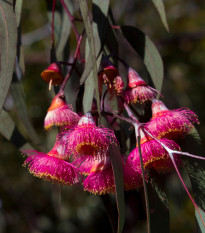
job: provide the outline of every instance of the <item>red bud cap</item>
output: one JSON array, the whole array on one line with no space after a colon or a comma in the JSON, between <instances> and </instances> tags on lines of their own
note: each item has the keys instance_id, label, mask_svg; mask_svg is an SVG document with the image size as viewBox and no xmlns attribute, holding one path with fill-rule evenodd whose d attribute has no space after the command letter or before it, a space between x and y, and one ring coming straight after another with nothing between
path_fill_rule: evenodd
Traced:
<instances>
[{"instance_id":1,"label":"red bud cap","mask_svg":"<svg viewBox=\"0 0 205 233\"><path fill-rule=\"evenodd\" d=\"M139 75L135 70L130 67L129 66L128 73L128 86L131 88L135 88L137 86L147 86L147 84Z\"/></svg>"},{"instance_id":2,"label":"red bud cap","mask_svg":"<svg viewBox=\"0 0 205 233\"><path fill-rule=\"evenodd\" d=\"M49 111L54 110L65 105L66 105L66 103L65 96L61 94L62 95L56 95L53 99L51 104L48 110Z\"/></svg>"},{"instance_id":3,"label":"red bud cap","mask_svg":"<svg viewBox=\"0 0 205 233\"><path fill-rule=\"evenodd\" d=\"M58 63L52 63L48 68L41 73L41 77L42 77L44 81L53 85L58 85L62 83L64 79L62 73L61 65Z\"/></svg>"}]
</instances>

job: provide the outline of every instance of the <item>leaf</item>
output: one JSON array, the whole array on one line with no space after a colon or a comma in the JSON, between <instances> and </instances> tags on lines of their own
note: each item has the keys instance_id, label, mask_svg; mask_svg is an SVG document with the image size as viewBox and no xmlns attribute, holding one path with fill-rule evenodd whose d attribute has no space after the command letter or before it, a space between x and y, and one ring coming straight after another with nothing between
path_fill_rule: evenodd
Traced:
<instances>
[{"instance_id":1,"label":"leaf","mask_svg":"<svg viewBox=\"0 0 205 233\"><path fill-rule=\"evenodd\" d=\"M187 171L189 175L192 187L192 190L194 198L196 202L196 203L201 210L202 216L205 216L205 165L205 161L196 159L186 156L181 156L181 158L183 162L183 164ZM201 141L200 137L196 129L194 128L190 134L182 141L180 145L183 151L186 151L192 154L194 154L200 156L205 157L205 153L203 147L202 149ZM202 222L200 218L198 212L196 215L197 222L198 220L198 225L201 226Z\"/></svg>"},{"instance_id":2,"label":"leaf","mask_svg":"<svg viewBox=\"0 0 205 233\"><path fill-rule=\"evenodd\" d=\"M15 7L15 13L16 17L17 27L21 26L20 25L21 17L22 8L23 0L16 0Z\"/></svg>"},{"instance_id":3,"label":"leaf","mask_svg":"<svg viewBox=\"0 0 205 233\"><path fill-rule=\"evenodd\" d=\"M93 101L95 87L94 84L94 79L92 71L88 76L86 80L85 79L84 87L83 104L83 109L84 113L85 113L91 110ZM86 60L87 60L89 56L90 48L89 50L88 40L86 40L86 45L85 54ZM101 52L97 60L97 70L99 67L101 62L102 54Z\"/></svg>"},{"instance_id":4,"label":"leaf","mask_svg":"<svg viewBox=\"0 0 205 233\"><path fill-rule=\"evenodd\" d=\"M166 207L159 196L159 194L153 186L148 185L149 202L150 208L150 223L151 233L169 233L169 208Z\"/></svg>"},{"instance_id":5,"label":"leaf","mask_svg":"<svg viewBox=\"0 0 205 233\"><path fill-rule=\"evenodd\" d=\"M20 119L30 140L35 146L41 150L45 151L46 150L39 138L29 118L24 100L22 91L20 85L16 76L16 74L14 74L14 78L10 88L11 94L15 103L19 119ZM18 64L15 65L18 66Z\"/></svg>"},{"instance_id":6,"label":"leaf","mask_svg":"<svg viewBox=\"0 0 205 233\"><path fill-rule=\"evenodd\" d=\"M203 233L204 231L204 225L203 225L200 217L198 212L195 210L196 221L198 222L196 222L197 226L197 233ZM203 218L204 220L205 218L205 212L200 209L199 210Z\"/></svg>"},{"instance_id":7,"label":"leaf","mask_svg":"<svg viewBox=\"0 0 205 233\"><path fill-rule=\"evenodd\" d=\"M163 24L165 27L167 31L169 31L169 27L167 21L165 9L164 5L163 0L152 0L152 1L156 8L159 14Z\"/></svg>"},{"instance_id":8,"label":"leaf","mask_svg":"<svg viewBox=\"0 0 205 233\"><path fill-rule=\"evenodd\" d=\"M95 46L95 55L97 59L104 45L107 34L108 27L108 23L107 14L108 16L109 2L111 1L107 0L102 1L100 0L93 0L93 19L92 26L93 38ZM86 60L86 61L85 69L81 77L80 81L81 85L83 84L93 68L93 63L90 58L89 60ZM91 54L89 54L88 58L92 57L91 56Z\"/></svg>"},{"instance_id":9,"label":"leaf","mask_svg":"<svg viewBox=\"0 0 205 233\"><path fill-rule=\"evenodd\" d=\"M120 147L112 145L110 149L110 154L112 166L114 174L114 178L116 187L116 197L118 212L118 233L120 233L123 231L125 220L125 213L124 194L124 186L123 171L121 157L119 149L119 148Z\"/></svg>"},{"instance_id":10,"label":"leaf","mask_svg":"<svg viewBox=\"0 0 205 233\"><path fill-rule=\"evenodd\" d=\"M163 186L163 181L161 177L158 173L153 170L150 170L149 175L150 173L150 177L149 182L152 187L155 191L160 200L164 206L168 209L169 207L168 199L165 191L163 188L164 184Z\"/></svg>"},{"instance_id":11,"label":"leaf","mask_svg":"<svg viewBox=\"0 0 205 233\"><path fill-rule=\"evenodd\" d=\"M190 177L190 179L192 186L193 194L197 204L201 209L205 211L205 161L203 160L196 159L186 156L181 155L181 158ZM203 148L201 144L199 135L195 128L193 129L191 133L184 139L180 145L183 151L186 151L192 154L193 154L205 157L205 153Z\"/></svg>"},{"instance_id":12,"label":"leaf","mask_svg":"<svg viewBox=\"0 0 205 233\"><path fill-rule=\"evenodd\" d=\"M163 63L160 55L157 49L153 43L148 36L138 29L132 26L121 26L121 29L124 36L128 41L133 48L140 56L144 62L146 68L149 73L152 80L156 88L160 91L162 86L164 72L163 69Z\"/></svg>"},{"instance_id":13,"label":"leaf","mask_svg":"<svg viewBox=\"0 0 205 233\"><path fill-rule=\"evenodd\" d=\"M8 0L6 1L1 1L0 4L0 26L1 24L0 31L0 52L1 50L0 59L0 111L1 111L11 83L14 66L16 54L17 34L16 17L13 11L13 2L12 0Z\"/></svg>"},{"instance_id":14,"label":"leaf","mask_svg":"<svg viewBox=\"0 0 205 233\"><path fill-rule=\"evenodd\" d=\"M1 124L0 125L0 132L6 139L10 141L21 151L25 149L33 149L32 147L21 134L17 128L16 128L14 123L12 119L8 113L4 110L2 110L0 114L0 120Z\"/></svg>"},{"instance_id":15,"label":"leaf","mask_svg":"<svg viewBox=\"0 0 205 233\"><path fill-rule=\"evenodd\" d=\"M71 26L69 18L65 10L65 8L62 12L61 17L61 24L59 25L56 25L56 27L58 26L59 28L59 33L60 35L58 39L56 47L56 51L57 59L60 60L66 60L68 59L68 54L66 49L66 53L65 52L65 48L68 43L70 33L71 29ZM67 7L71 12L72 14L73 5L71 1L65 1L65 3Z\"/></svg>"},{"instance_id":16,"label":"leaf","mask_svg":"<svg viewBox=\"0 0 205 233\"><path fill-rule=\"evenodd\" d=\"M108 20L107 18L109 6L110 1L108 0L93 0L93 19L92 26L94 39L96 56L98 57L98 56L104 45L107 34L108 26Z\"/></svg>"},{"instance_id":17,"label":"leaf","mask_svg":"<svg viewBox=\"0 0 205 233\"><path fill-rule=\"evenodd\" d=\"M97 103L97 108L100 116L100 100L99 96L98 79L97 68L96 55L96 51L94 37L92 27L89 18L88 11L88 7L86 1L87 0L79 0L80 9L82 16L86 32L89 44L90 50L90 62L94 63L93 64L93 73L95 88L95 92Z\"/></svg>"},{"instance_id":18,"label":"leaf","mask_svg":"<svg viewBox=\"0 0 205 233\"><path fill-rule=\"evenodd\" d=\"M148 187L149 200L150 208L150 218L151 232L154 233L164 233L169 232L169 205L167 196L162 186L162 180L160 176L153 170L150 170L150 177Z\"/></svg>"}]
</instances>

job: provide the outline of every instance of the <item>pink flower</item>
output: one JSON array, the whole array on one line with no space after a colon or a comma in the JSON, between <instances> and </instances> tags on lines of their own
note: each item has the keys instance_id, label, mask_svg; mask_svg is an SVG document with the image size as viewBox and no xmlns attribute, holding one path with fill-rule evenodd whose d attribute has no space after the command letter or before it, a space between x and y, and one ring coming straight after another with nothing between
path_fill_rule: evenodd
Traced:
<instances>
[{"instance_id":1,"label":"pink flower","mask_svg":"<svg viewBox=\"0 0 205 233\"><path fill-rule=\"evenodd\" d=\"M91 159L98 158L104 156L107 152L111 144L117 144L117 140L114 134L114 132L102 126L96 126L93 119L91 115L87 113L87 114L82 117L79 121L78 125L69 131L64 133L63 136L62 144L65 144L66 148L66 154L71 155L71 154L75 157L87 156L91 158Z\"/></svg>"},{"instance_id":2,"label":"pink flower","mask_svg":"<svg viewBox=\"0 0 205 233\"><path fill-rule=\"evenodd\" d=\"M64 160L65 159L64 155L64 151L62 147L58 147L58 143L56 143L51 151L47 153L39 152L35 150L25 151L23 153L28 156L23 165L23 166L27 166L31 174L32 174L37 177L42 178L49 181L56 182L61 184L72 185L78 183L80 180L80 171L74 166L70 163Z\"/></svg>"},{"instance_id":3,"label":"pink flower","mask_svg":"<svg viewBox=\"0 0 205 233\"><path fill-rule=\"evenodd\" d=\"M147 85L147 84L139 75L135 70L129 67L128 74L128 85L127 89L124 93L124 99L126 103L130 104L139 102L140 103L156 98L158 91L153 88Z\"/></svg>"},{"instance_id":4,"label":"pink flower","mask_svg":"<svg viewBox=\"0 0 205 233\"><path fill-rule=\"evenodd\" d=\"M91 167L90 173L83 183L84 187L84 190L88 191L92 193L101 195L103 194L110 193L114 193L115 191L115 184L112 166L111 164L110 157L105 157L105 158L101 160L98 164L96 163ZM142 186L142 174L133 170L128 161L127 163L123 157L123 166L124 184L124 188L126 191L131 190L138 188Z\"/></svg>"},{"instance_id":5,"label":"pink flower","mask_svg":"<svg viewBox=\"0 0 205 233\"><path fill-rule=\"evenodd\" d=\"M173 165L168 152L160 143L155 140L149 139L147 137L143 137L141 141L141 149L143 164L144 168L151 168L155 169L158 173L165 173L170 171L173 169ZM141 170L139 151L138 147L134 148L136 149L133 149L128 158L128 161L132 164L133 168L137 171ZM180 148L174 141L166 139L160 139L158 140L162 143L167 147L173 150L179 151L181 150ZM181 163L181 159L178 155L174 155L175 160L178 165L182 164Z\"/></svg>"},{"instance_id":6,"label":"pink flower","mask_svg":"<svg viewBox=\"0 0 205 233\"><path fill-rule=\"evenodd\" d=\"M46 116L44 120L44 128L48 130L49 129L54 125L58 126L62 126L66 125L66 128L72 127L72 126L77 124L80 118L77 113L73 112L70 107L70 106L66 104L65 98L63 94L59 94L55 96L49 108Z\"/></svg>"},{"instance_id":7,"label":"pink flower","mask_svg":"<svg viewBox=\"0 0 205 233\"><path fill-rule=\"evenodd\" d=\"M156 99L152 100L152 118L147 124L145 128L155 137L160 138L165 137L169 139L177 139L182 138L189 133L192 128L194 123L198 123L199 125L199 121L197 115L193 112L186 108L182 108L174 110L169 110L162 101Z\"/></svg>"}]
</instances>

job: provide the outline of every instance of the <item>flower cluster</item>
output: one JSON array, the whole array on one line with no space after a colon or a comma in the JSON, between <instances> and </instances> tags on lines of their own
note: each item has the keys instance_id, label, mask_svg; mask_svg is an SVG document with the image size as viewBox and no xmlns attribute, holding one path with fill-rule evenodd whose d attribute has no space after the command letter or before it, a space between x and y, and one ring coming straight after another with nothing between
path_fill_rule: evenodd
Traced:
<instances>
[{"instance_id":1,"label":"flower cluster","mask_svg":"<svg viewBox=\"0 0 205 233\"><path fill-rule=\"evenodd\" d=\"M128 67L128 75L127 86L124 90L124 83L116 67L104 56L99 73L99 87L101 99L102 113L106 118L112 129L112 122L118 117L133 124L136 134L137 139L139 135L141 140L136 143L136 147L131 151L129 155L120 155L118 159L121 163L124 180L124 190L131 190L139 188L143 185L143 171L141 166L148 174L150 169L154 169L159 173L163 173L170 172L175 165L180 166L182 163L179 153L183 153L176 141L186 136L194 126L194 123L199 123L197 115L188 109L184 108L173 110L169 110L162 101L157 99L158 91L148 85L133 68ZM59 127L59 133L56 138L56 142L53 148L50 152L46 153L35 151L25 151L24 154L28 156L24 163L33 175L51 181L63 184L70 185L81 183L86 191L96 194L115 193L115 180L111 158L111 147L120 146L113 130L105 127L97 125L94 119L91 111L80 117L66 102L62 89L54 98L49 108L44 121L44 127L47 130L54 126ZM152 103L152 117L147 123L142 125L131 111L129 105L147 103ZM118 114L114 114L111 107L104 106L106 94L109 94L108 102L115 98L122 112L125 108L130 118ZM55 67L55 70L48 69L42 73L42 76L54 80L56 73L57 77L61 76L59 68L52 65L51 68ZM148 181L146 174L145 180ZM109 112L105 111L109 108Z\"/></svg>"}]
</instances>

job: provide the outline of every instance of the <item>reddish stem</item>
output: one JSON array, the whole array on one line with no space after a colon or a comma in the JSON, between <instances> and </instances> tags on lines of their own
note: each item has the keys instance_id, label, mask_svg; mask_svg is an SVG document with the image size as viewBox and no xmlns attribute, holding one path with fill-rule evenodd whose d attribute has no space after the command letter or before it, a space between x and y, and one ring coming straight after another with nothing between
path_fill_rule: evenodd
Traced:
<instances>
[{"instance_id":1,"label":"reddish stem","mask_svg":"<svg viewBox=\"0 0 205 233\"><path fill-rule=\"evenodd\" d=\"M110 25L111 28L116 29L120 29L122 27L115 25Z\"/></svg>"},{"instance_id":2,"label":"reddish stem","mask_svg":"<svg viewBox=\"0 0 205 233\"><path fill-rule=\"evenodd\" d=\"M61 0L61 3L65 10L70 20L70 22L71 24L76 37L77 42L78 41L80 36L79 37L79 33L78 33L76 28L73 22L75 19L71 14L64 1L65 0Z\"/></svg>"},{"instance_id":3,"label":"reddish stem","mask_svg":"<svg viewBox=\"0 0 205 233\"><path fill-rule=\"evenodd\" d=\"M73 64L70 71L69 72L65 78L60 88L59 93L63 92L67 83L67 80L68 82L70 76L75 68L77 60L77 57L79 53L80 47L84 32L83 33L79 38L78 40L76 49L73 62L71 63Z\"/></svg>"},{"instance_id":4,"label":"reddish stem","mask_svg":"<svg viewBox=\"0 0 205 233\"><path fill-rule=\"evenodd\" d=\"M52 11L52 32L51 37L52 35L51 40L51 44L53 47L54 43L54 16L55 10L56 0L53 0Z\"/></svg>"}]
</instances>

